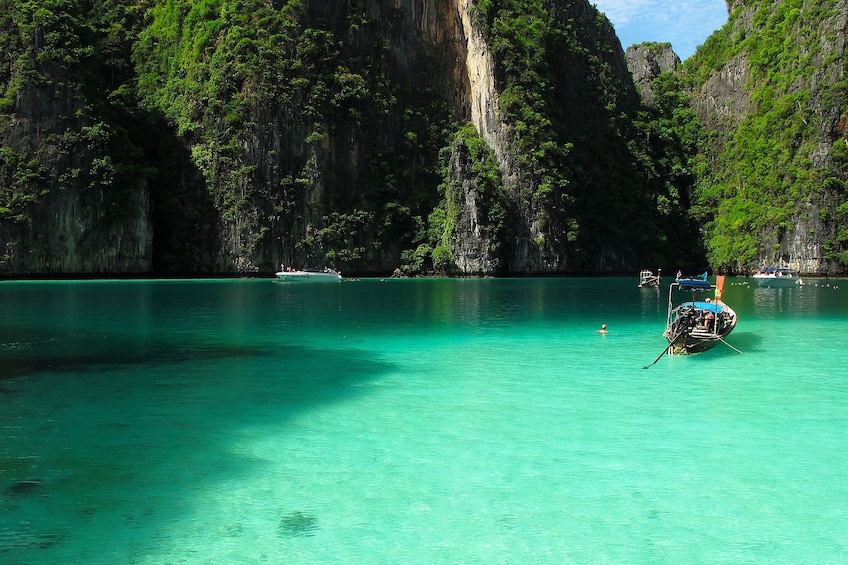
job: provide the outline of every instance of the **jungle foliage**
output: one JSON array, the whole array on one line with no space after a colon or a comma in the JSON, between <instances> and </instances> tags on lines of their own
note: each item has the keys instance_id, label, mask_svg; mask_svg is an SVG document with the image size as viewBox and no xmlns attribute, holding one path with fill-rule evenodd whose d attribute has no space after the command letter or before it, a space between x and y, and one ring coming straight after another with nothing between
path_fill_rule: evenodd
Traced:
<instances>
[{"instance_id":1,"label":"jungle foliage","mask_svg":"<svg viewBox=\"0 0 848 565\"><path fill-rule=\"evenodd\" d=\"M136 178L142 178L149 173L131 132L135 129L137 107L130 82L133 74L128 57L142 4L117 0L78 2L63 0L19 1L4 0L0 5L0 49L3 59L0 69L0 133L9 134L9 117L16 109L16 99L31 97L40 88L57 100L71 92L79 93L70 105L74 111L58 115L48 126L49 145L68 155L70 166L58 184L77 176L90 184L114 184L118 193ZM48 177L42 169L46 165L44 152L49 147L40 147L32 154L27 154L7 143L3 150L5 164L1 207L13 211L17 219L25 218L27 205L37 204L49 188ZM56 103L48 99L42 104L52 110ZM28 119L50 118L24 115Z\"/></svg>"},{"instance_id":2,"label":"jungle foliage","mask_svg":"<svg viewBox=\"0 0 848 565\"><path fill-rule=\"evenodd\" d=\"M274 247L292 250L282 260L287 263L330 264L340 268L362 268L384 253L407 256L427 241L427 218L439 199L435 190L439 177L438 155L454 127L445 101L424 85L403 84L389 76L386 24L352 12L346 20L328 22L312 17L301 0L271 3L259 0L205 0L194 2L159 2L149 11L149 21L134 48L140 94L146 106L162 112L192 146L193 161L202 173L224 223L233 226L247 257L262 248L269 259ZM316 160L327 153L335 155L339 169L357 170L355 178L325 178L326 190L318 191L313 183L321 164ZM265 155L245 155L244 146L257 139L270 146ZM341 139L351 140L346 155L335 144Z\"/></svg>"}]
</instances>

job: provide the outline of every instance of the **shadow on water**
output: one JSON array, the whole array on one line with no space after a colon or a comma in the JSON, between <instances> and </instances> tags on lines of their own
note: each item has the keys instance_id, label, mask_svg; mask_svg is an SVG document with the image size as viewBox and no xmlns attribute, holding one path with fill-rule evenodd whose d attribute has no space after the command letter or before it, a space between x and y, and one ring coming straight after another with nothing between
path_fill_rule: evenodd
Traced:
<instances>
[{"instance_id":1,"label":"shadow on water","mask_svg":"<svg viewBox=\"0 0 848 565\"><path fill-rule=\"evenodd\" d=\"M120 342L113 337L76 335L70 336L47 334L23 336L19 333L13 338L0 326L0 382L45 372L69 372L89 370L95 365L102 368L141 365L177 363L228 358L257 356L262 353L255 347L251 346L182 342L176 344L171 342L153 343Z\"/></svg>"},{"instance_id":2,"label":"shadow on water","mask_svg":"<svg viewBox=\"0 0 848 565\"><path fill-rule=\"evenodd\" d=\"M194 310L183 315L195 317L171 328L161 337L118 324L110 326L98 318L76 330L24 323L0 325L0 392L5 393L0 464L0 554L29 563L57 562L58 555L80 554L93 545L105 554L129 556L128 540L148 553L156 553L157 538L195 509L197 493L214 492L262 473L268 461L248 445L265 435L283 442L288 421L320 407L369 393L362 385L395 369L362 348L322 347L318 341L290 337L288 332L273 340L278 312L265 313L248 303L206 323ZM278 536L294 538L313 535L321 519L312 510L295 507L279 508ZM270 324L268 332L250 333L254 325ZM151 324L165 324L158 314L150 313ZM225 325L221 334L208 328ZM267 290L256 293L268 300Z\"/></svg>"},{"instance_id":3,"label":"shadow on water","mask_svg":"<svg viewBox=\"0 0 848 565\"><path fill-rule=\"evenodd\" d=\"M0 519L0 554L24 557L31 562L50 562L52 552L79 551L79 547L94 543L107 554L121 555L127 536L152 545L150 530L161 531L193 511L197 493L212 492L262 473L267 461L260 455L238 445L245 429L283 439L287 420L319 407L368 393L367 387L358 386L391 370L391 365L375 359L366 352L283 345L276 347L176 346L151 356L110 354L60 357L32 363L26 375L45 380L77 380L76 385L60 385L66 389L39 400L47 414L36 421L19 422L16 439L0 455L0 505L6 515ZM279 507L278 536L294 538L313 535L320 519L311 509L294 507ZM93 539L86 529L94 524L92 532L113 521L119 536ZM6 381L17 397L24 396L24 382ZM63 518L59 521L31 518L55 513ZM87 372L76 376L74 370L85 368ZM234 525L245 516L233 516Z\"/></svg>"},{"instance_id":4,"label":"shadow on water","mask_svg":"<svg viewBox=\"0 0 848 565\"><path fill-rule=\"evenodd\" d=\"M729 354L737 355L739 353L730 348L727 344L737 349L743 353L751 353L761 351L763 340L762 336L757 333L736 330L724 339L726 343L721 343L716 346L716 349L725 351Z\"/></svg>"}]
</instances>

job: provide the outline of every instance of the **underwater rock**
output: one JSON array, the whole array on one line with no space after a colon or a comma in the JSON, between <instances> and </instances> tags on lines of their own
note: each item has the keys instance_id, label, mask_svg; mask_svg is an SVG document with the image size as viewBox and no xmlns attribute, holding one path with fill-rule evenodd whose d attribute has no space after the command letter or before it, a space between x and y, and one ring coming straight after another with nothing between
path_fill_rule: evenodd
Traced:
<instances>
[{"instance_id":1,"label":"underwater rock","mask_svg":"<svg viewBox=\"0 0 848 565\"><path fill-rule=\"evenodd\" d=\"M6 494L14 496L20 496L32 494L36 490L42 485L42 481L37 479L28 479L17 482L6 489Z\"/></svg>"},{"instance_id":2,"label":"underwater rock","mask_svg":"<svg viewBox=\"0 0 848 565\"><path fill-rule=\"evenodd\" d=\"M279 526L280 534L289 537L312 536L318 528L317 523L317 519L313 516L297 511L287 515L282 518Z\"/></svg>"}]
</instances>

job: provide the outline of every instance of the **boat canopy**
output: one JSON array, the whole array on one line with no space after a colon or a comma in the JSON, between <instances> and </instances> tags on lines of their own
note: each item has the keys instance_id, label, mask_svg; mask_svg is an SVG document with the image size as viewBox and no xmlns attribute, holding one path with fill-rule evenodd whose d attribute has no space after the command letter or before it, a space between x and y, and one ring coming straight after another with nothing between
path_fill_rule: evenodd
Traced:
<instances>
[{"instance_id":1,"label":"boat canopy","mask_svg":"<svg viewBox=\"0 0 848 565\"><path fill-rule=\"evenodd\" d=\"M719 302L711 302L698 301L694 302L687 302L680 305L683 306L694 306L696 309L701 310L709 311L715 313L722 311L725 307L725 305Z\"/></svg>"},{"instance_id":2,"label":"boat canopy","mask_svg":"<svg viewBox=\"0 0 848 565\"><path fill-rule=\"evenodd\" d=\"M771 267L767 268L760 269L760 272L764 274L769 274L773 273L778 274L786 274L794 272L791 268L778 267Z\"/></svg>"},{"instance_id":3,"label":"boat canopy","mask_svg":"<svg viewBox=\"0 0 848 565\"><path fill-rule=\"evenodd\" d=\"M712 288L708 280L700 279L679 279L676 281L679 286L681 290L708 290Z\"/></svg>"}]
</instances>

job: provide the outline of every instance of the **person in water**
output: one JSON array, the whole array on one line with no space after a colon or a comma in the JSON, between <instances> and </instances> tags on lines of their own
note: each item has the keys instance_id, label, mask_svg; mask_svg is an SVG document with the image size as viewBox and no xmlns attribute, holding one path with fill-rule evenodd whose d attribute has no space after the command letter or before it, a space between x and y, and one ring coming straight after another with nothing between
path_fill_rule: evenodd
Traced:
<instances>
[{"instance_id":1,"label":"person in water","mask_svg":"<svg viewBox=\"0 0 848 565\"><path fill-rule=\"evenodd\" d=\"M607 328L606 324L602 324L601 328L598 332L598 333L605 334L607 333Z\"/></svg>"}]
</instances>

